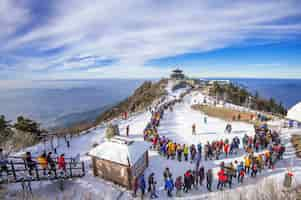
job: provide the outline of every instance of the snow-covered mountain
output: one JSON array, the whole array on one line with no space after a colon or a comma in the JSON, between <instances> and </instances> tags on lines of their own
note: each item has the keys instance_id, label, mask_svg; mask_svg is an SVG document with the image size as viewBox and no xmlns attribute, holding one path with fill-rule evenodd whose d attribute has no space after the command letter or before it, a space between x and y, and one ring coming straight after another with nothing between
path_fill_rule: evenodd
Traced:
<instances>
[{"instance_id":1,"label":"snow-covered mountain","mask_svg":"<svg viewBox=\"0 0 301 200\"><path fill-rule=\"evenodd\" d=\"M198 144L200 141L203 145L208 141L224 139L231 139L236 136L242 138L245 134L250 135L254 135L254 130L253 125L243 122L231 122L232 128L232 134L225 133L225 127L229 122L214 117L206 116L206 122L204 122L204 114L192 109L191 105L195 103L203 102L204 97L210 104L211 98L203 94L202 91L189 91L189 87L172 90L172 85L167 84L165 101L171 101L179 98L183 93L188 92L186 96L170 110L166 111L158 129L160 136L165 136L180 144ZM88 133L72 138L70 141L71 148L67 148L63 139L59 140L57 149L58 154L63 153L68 157L74 157L80 153L80 160L86 162L85 166L88 166L86 176L80 179L76 179L71 182L66 183L66 194L59 192L55 182L47 181L39 183L32 183L33 193L36 196L40 196L44 199L109 199L132 199L131 192L98 177L93 176L91 165L91 158L86 154L92 149L94 144L103 142L105 135L105 124L91 129ZM207 169L211 168L214 174L213 192L208 192L204 186L200 186L198 190L193 189L189 193L185 193L181 199L240 199L239 196L242 192L255 187L267 179L272 180L277 183L282 183L284 175L288 167L293 168L296 178L301 177L301 169L300 161L295 156L294 150L290 142L290 134L301 133L301 129L283 129L281 133L282 138L287 150L283 160L278 162L274 169L266 169L255 178L246 175L243 185L238 184L234 181L233 189L229 189L225 192L216 191L217 175L221 161L227 163L235 161L242 161L245 155L243 151L239 152L238 155L227 157L221 157L220 160L203 160L201 164ZM154 172L157 183L157 192L160 199L168 199L164 188L163 170L167 167L171 170L174 179L179 176L183 176L184 172L189 169L194 169L196 163L167 159L159 154L158 151L151 149L149 152L149 166L145 171L145 177ZM126 135L126 126L130 125L130 133L129 138L136 141L143 141L143 131L151 118L151 114L148 110L134 114L126 120L114 118L114 124L118 124L121 135ZM25 150L31 151L33 155L38 155L45 150L49 150L49 144L40 143ZM9 193L13 194L20 190L20 186L16 184L8 187ZM194 122L196 125L196 135L191 135L191 127ZM231 198L224 198L226 195L231 195ZM147 194L145 199L149 199L149 194ZM86 194L91 198L84 198ZM108 149L108 151L114 151L114 149ZM298 107L300 111L301 103ZM11 199L11 195L7 198Z\"/></svg>"}]
</instances>

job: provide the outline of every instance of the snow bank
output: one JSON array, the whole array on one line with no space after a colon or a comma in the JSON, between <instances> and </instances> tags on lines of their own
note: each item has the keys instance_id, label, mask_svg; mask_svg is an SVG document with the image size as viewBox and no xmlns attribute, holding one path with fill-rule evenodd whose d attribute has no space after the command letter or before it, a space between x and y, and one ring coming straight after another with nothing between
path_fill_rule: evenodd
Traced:
<instances>
[{"instance_id":1,"label":"snow bank","mask_svg":"<svg viewBox=\"0 0 301 200\"><path fill-rule=\"evenodd\" d=\"M298 103L290 109L288 110L287 117L289 119L295 120L301 122L301 102Z\"/></svg>"}]
</instances>

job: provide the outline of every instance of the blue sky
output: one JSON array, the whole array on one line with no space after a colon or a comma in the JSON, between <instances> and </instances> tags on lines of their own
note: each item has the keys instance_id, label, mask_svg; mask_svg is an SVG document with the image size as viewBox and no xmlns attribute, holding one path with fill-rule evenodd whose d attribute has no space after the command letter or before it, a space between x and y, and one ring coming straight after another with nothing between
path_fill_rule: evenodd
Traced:
<instances>
[{"instance_id":1,"label":"blue sky","mask_svg":"<svg viewBox=\"0 0 301 200\"><path fill-rule=\"evenodd\" d=\"M276 1L271 0L263 1L259 0L247 1L238 0L234 1L221 0L187 1L176 0L154 1L123 0L122 2L115 0L105 1L91 0L87 1L77 0L44 1L36 0L1 0L0 5L0 41L1 45L0 54L0 81L43 79L77 79L100 78L159 78L168 75L171 69L178 67L182 68L188 75L196 77L244 77L267 78L301 78L301 4L299 0Z\"/></svg>"}]
</instances>

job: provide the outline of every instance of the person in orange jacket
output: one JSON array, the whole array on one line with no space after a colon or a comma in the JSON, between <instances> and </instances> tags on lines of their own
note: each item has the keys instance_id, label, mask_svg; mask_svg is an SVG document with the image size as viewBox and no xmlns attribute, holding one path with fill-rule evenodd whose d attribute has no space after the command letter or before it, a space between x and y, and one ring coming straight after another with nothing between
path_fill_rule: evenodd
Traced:
<instances>
[{"instance_id":1,"label":"person in orange jacket","mask_svg":"<svg viewBox=\"0 0 301 200\"><path fill-rule=\"evenodd\" d=\"M58 169L60 170L61 169L65 171L66 171L66 164L64 156L64 154L61 154L59 158L58 159Z\"/></svg>"},{"instance_id":2,"label":"person in orange jacket","mask_svg":"<svg viewBox=\"0 0 301 200\"><path fill-rule=\"evenodd\" d=\"M47 157L45 152L37 158L37 160L39 164L43 170L43 175L46 175L46 170L48 167Z\"/></svg>"}]
</instances>

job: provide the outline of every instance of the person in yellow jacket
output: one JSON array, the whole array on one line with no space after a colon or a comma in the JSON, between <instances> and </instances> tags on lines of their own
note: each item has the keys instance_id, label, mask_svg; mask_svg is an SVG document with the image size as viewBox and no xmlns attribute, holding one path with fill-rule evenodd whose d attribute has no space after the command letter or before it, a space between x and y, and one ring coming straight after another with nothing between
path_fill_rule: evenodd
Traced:
<instances>
[{"instance_id":1,"label":"person in yellow jacket","mask_svg":"<svg viewBox=\"0 0 301 200\"><path fill-rule=\"evenodd\" d=\"M172 153L172 143L170 140L167 145L167 159L169 159L171 157Z\"/></svg>"},{"instance_id":2,"label":"person in yellow jacket","mask_svg":"<svg viewBox=\"0 0 301 200\"><path fill-rule=\"evenodd\" d=\"M257 160L259 173L261 173L261 172L264 167L263 163L263 159L262 154L261 154L257 156Z\"/></svg>"},{"instance_id":3,"label":"person in yellow jacket","mask_svg":"<svg viewBox=\"0 0 301 200\"><path fill-rule=\"evenodd\" d=\"M186 161L188 161L188 157L189 151L188 145L184 145L183 152L185 160Z\"/></svg>"},{"instance_id":4,"label":"person in yellow jacket","mask_svg":"<svg viewBox=\"0 0 301 200\"><path fill-rule=\"evenodd\" d=\"M173 143L171 143L170 146L170 155L173 160L174 158L175 148L175 144Z\"/></svg>"},{"instance_id":5,"label":"person in yellow jacket","mask_svg":"<svg viewBox=\"0 0 301 200\"><path fill-rule=\"evenodd\" d=\"M267 166L269 162L270 158L270 153L271 152L267 151L265 153L265 165Z\"/></svg>"},{"instance_id":6,"label":"person in yellow jacket","mask_svg":"<svg viewBox=\"0 0 301 200\"><path fill-rule=\"evenodd\" d=\"M245 162L245 170L247 174L249 174L251 163L251 158L250 160L249 156L247 156L244 158Z\"/></svg>"},{"instance_id":7,"label":"person in yellow jacket","mask_svg":"<svg viewBox=\"0 0 301 200\"><path fill-rule=\"evenodd\" d=\"M37 158L37 160L39 164L43 170L43 175L46 175L46 172L48 165L46 153L44 152L42 155Z\"/></svg>"}]
</instances>

